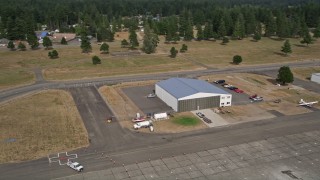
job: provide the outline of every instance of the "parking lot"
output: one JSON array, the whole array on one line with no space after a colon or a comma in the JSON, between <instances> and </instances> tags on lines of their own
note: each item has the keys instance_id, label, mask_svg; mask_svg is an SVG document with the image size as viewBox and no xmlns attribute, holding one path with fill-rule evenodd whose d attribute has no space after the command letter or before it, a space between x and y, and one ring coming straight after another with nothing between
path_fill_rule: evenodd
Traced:
<instances>
[{"instance_id":1,"label":"parking lot","mask_svg":"<svg viewBox=\"0 0 320 180\"><path fill-rule=\"evenodd\" d=\"M219 84L211 83L213 85L224 90L225 91L231 94L232 94L232 105L239 105L252 103L251 102L249 98L249 95L244 92L245 93L236 93L235 91L231 90L227 89L229 88L224 88L223 86ZM228 84L227 80L226 83Z\"/></svg>"},{"instance_id":2,"label":"parking lot","mask_svg":"<svg viewBox=\"0 0 320 180\"><path fill-rule=\"evenodd\" d=\"M168 106L161 100L157 97L151 98L147 98L147 95L154 92L152 91L155 89L154 85L149 85L147 86L138 86L134 87L124 88L122 90L135 104L140 110L146 114L149 113L169 112L174 111Z\"/></svg>"}]
</instances>

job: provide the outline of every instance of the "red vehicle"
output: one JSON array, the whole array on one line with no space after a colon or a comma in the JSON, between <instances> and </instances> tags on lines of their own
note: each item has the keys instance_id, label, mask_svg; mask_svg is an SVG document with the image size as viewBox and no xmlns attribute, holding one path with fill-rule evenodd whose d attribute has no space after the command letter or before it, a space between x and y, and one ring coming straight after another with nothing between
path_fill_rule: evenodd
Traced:
<instances>
[{"instance_id":1,"label":"red vehicle","mask_svg":"<svg viewBox=\"0 0 320 180\"><path fill-rule=\"evenodd\" d=\"M243 93L244 91L239 89L235 89L233 90L237 93Z\"/></svg>"},{"instance_id":2,"label":"red vehicle","mask_svg":"<svg viewBox=\"0 0 320 180\"><path fill-rule=\"evenodd\" d=\"M146 121L146 118L144 117L139 117L141 118L136 118L132 119L132 122L136 123L137 122L141 122Z\"/></svg>"},{"instance_id":3,"label":"red vehicle","mask_svg":"<svg viewBox=\"0 0 320 180\"><path fill-rule=\"evenodd\" d=\"M249 99L252 99L257 97L257 94L255 94L251 96L250 95Z\"/></svg>"}]
</instances>

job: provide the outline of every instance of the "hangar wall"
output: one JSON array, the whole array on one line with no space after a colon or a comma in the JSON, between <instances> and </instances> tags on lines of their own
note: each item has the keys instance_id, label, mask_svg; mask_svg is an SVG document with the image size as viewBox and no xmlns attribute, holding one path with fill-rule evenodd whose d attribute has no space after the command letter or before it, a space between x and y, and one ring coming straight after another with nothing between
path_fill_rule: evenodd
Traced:
<instances>
[{"instance_id":1,"label":"hangar wall","mask_svg":"<svg viewBox=\"0 0 320 180\"><path fill-rule=\"evenodd\" d=\"M312 81L320 84L320 73L314 73L313 75L312 73L311 80Z\"/></svg>"},{"instance_id":2,"label":"hangar wall","mask_svg":"<svg viewBox=\"0 0 320 180\"><path fill-rule=\"evenodd\" d=\"M181 100L178 101L178 112L190 111L204 109L216 107L220 107L220 96L213 96L211 97L197 98L193 99Z\"/></svg>"},{"instance_id":3,"label":"hangar wall","mask_svg":"<svg viewBox=\"0 0 320 180\"><path fill-rule=\"evenodd\" d=\"M155 88L155 92L158 97L174 110L177 111L178 111L178 104L177 99L170 94L158 85L156 83Z\"/></svg>"}]
</instances>

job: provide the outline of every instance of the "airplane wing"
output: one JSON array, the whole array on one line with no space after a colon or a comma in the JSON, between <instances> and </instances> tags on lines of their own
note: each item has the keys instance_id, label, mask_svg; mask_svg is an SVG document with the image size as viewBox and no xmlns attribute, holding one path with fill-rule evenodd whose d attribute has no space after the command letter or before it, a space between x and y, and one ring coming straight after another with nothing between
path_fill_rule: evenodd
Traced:
<instances>
[{"instance_id":1,"label":"airplane wing","mask_svg":"<svg viewBox=\"0 0 320 180\"><path fill-rule=\"evenodd\" d=\"M298 105L303 106L312 107L313 103L301 103Z\"/></svg>"}]
</instances>

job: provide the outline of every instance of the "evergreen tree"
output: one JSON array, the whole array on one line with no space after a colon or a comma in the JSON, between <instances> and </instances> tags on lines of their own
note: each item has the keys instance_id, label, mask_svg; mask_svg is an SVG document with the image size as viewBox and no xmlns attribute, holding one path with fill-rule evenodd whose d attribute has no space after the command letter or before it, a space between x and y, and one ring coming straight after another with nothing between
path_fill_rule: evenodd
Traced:
<instances>
[{"instance_id":1,"label":"evergreen tree","mask_svg":"<svg viewBox=\"0 0 320 180\"><path fill-rule=\"evenodd\" d=\"M234 26L234 22L229 12L230 11L225 10L222 18L224 22L226 31L226 35L228 36L230 35L231 37L233 30Z\"/></svg>"},{"instance_id":2,"label":"evergreen tree","mask_svg":"<svg viewBox=\"0 0 320 180\"><path fill-rule=\"evenodd\" d=\"M49 51L48 54L48 56L52 59L58 58L59 56L58 52L55 50L51 51Z\"/></svg>"},{"instance_id":3,"label":"evergreen tree","mask_svg":"<svg viewBox=\"0 0 320 180\"><path fill-rule=\"evenodd\" d=\"M16 39L23 40L27 39L26 38L26 24L25 20L20 18L16 18L15 21L15 27Z\"/></svg>"},{"instance_id":4,"label":"evergreen tree","mask_svg":"<svg viewBox=\"0 0 320 180\"><path fill-rule=\"evenodd\" d=\"M158 42L159 44L159 39L157 35L158 34L156 34L150 29L149 25L146 25L144 29L145 37L144 35L143 46L142 50L146 53L148 54L153 53L155 52Z\"/></svg>"},{"instance_id":5,"label":"evergreen tree","mask_svg":"<svg viewBox=\"0 0 320 180\"><path fill-rule=\"evenodd\" d=\"M108 54L109 52L109 45L107 43L103 43L100 47L100 51L102 51L102 53Z\"/></svg>"},{"instance_id":6,"label":"evergreen tree","mask_svg":"<svg viewBox=\"0 0 320 180\"><path fill-rule=\"evenodd\" d=\"M223 19L221 19L220 24L218 29L218 33L220 37L222 37L226 36L227 32L226 31L225 23Z\"/></svg>"},{"instance_id":7,"label":"evergreen tree","mask_svg":"<svg viewBox=\"0 0 320 180\"><path fill-rule=\"evenodd\" d=\"M253 37L254 40L257 41L261 40L261 36L260 33L256 32Z\"/></svg>"},{"instance_id":8,"label":"evergreen tree","mask_svg":"<svg viewBox=\"0 0 320 180\"><path fill-rule=\"evenodd\" d=\"M282 45L282 50L281 51L285 53L287 56L288 53L292 53L291 46L289 40L286 40L284 43L283 47Z\"/></svg>"},{"instance_id":9,"label":"evergreen tree","mask_svg":"<svg viewBox=\"0 0 320 180\"><path fill-rule=\"evenodd\" d=\"M233 58L233 63L236 64L240 64L242 61L242 57L239 55L235 55Z\"/></svg>"},{"instance_id":10,"label":"evergreen tree","mask_svg":"<svg viewBox=\"0 0 320 180\"><path fill-rule=\"evenodd\" d=\"M308 32L303 36L303 40L300 41L301 44L307 44L308 47L310 43L311 45L313 42L312 43L312 38L309 32Z\"/></svg>"},{"instance_id":11,"label":"evergreen tree","mask_svg":"<svg viewBox=\"0 0 320 180\"><path fill-rule=\"evenodd\" d=\"M303 19L301 22L301 29L299 33L300 37L304 37L308 32L309 34L309 30L305 21Z\"/></svg>"},{"instance_id":12,"label":"evergreen tree","mask_svg":"<svg viewBox=\"0 0 320 180\"><path fill-rule=\"evenodd\" d=\"M320 37L320 18L319 18L316 29L315 29L313 33L314 33L313 37L318 38Z\"/></svg>"},{"instance_id":13,"label":"evergreen tree","mask_svg":"<svg viewBox=\"0 0 320 180\"><path fill-rule=\"evenodd\" d=\"M67 45L68 43L65 38L64 36L63 38L62 38L60 43L63 45Z\"/></svg>"},{"instance_id":14,"label":"evergreen tree","mask_svg":"<svg viewBox=\"0 0 320 180\"><path fill-rule=\"evenodd\" d=\"M15 51L15 46L13 42L14 41L9 41L8 46L7 44L7 48L8 48L13 51L14 49Z\"/></svg>"},{"instance_id":15,"label":"evergreen tree","mask_svg":"<svg viewBox=\"0 0 320 180\"><path fill-rule=\"evenodd\" d=\"M191 24L189 22L187 28L187 30L186 28L184 39L186 41L190 41L194 38L193 33L193 28Z\"/></svg>"},{"instance_id":16,"label":"evergreen tree","mask_svg":"<svg viewBox=\"0 0 320 180\"><path fill-rule=\"evenodd\" d=\"M121 42L121 48L125 48L129 46L129 44L127 40L125 39L124 38Z\"/></svg>"},{"instance_id":17,"label":"evergreen tree","mask_svg":"<svg viewBox=\"0 0 320 180\"><path fill-rule=\"evenodd\" d=\"M284 66L280 68L278 72L277 81L281 82L284 86L286 83L290 83L294 81L294 79L293 74L288 66Z\"/></svg>"},{"instance_id":18,"label":"evergreen tree","mask_svg":"<svg viewBox=\"0 0 320 180\"><path fill-rule=\"evenodd\" d=\"M135 48L139 46L139 43L137 39L137 35L134 29L132 28L130 28L129 40L131 48Z\"/></svg>"},{"instance_id":19,"label":"evergreen tree","mask_svg":"<svg viewBox=\"0 0 320 180\"><path fill-rule=\"evenodd\" d=\"M245 24L246 34L249 34L250 35L255 33L256 29L256 24L257 24L255 16L254 11L248 11L247 14Z\"/></svg>"},{"instance_id":20,"label":"evergreen tree","mask_svg":"<svg viewBox=\"0 0 320 180\"><path fill-rule=\"evenodd\" d=\"M298 16L294 16L294 17L290 19L291 28L290 33L292 37L295 37L299 35L299 34L302 30L300 19Z\"/></svg>"},{"instance_id":21,"label":"evergreen tree","mask_svg":"<svg viewBox=\"0 0 320 180\"><path fill-rule=\"evenodd\" d=\"M245 29L243 15L240 13L235 24L233 33L233 37L239 39L243 39L245 35Z\"/></svg>"},{"instance_id":22,"label":"evergreen tree","mask_svg":"<svg viewBox=\"0 0 320 180\"><path fill-rule=\"evenodd\" d=\"M183 44L180 50L181 53L183 53L187 51L188 50L188 46L185 44Z\"/></svg>"},{"instance_id":23,"label":"evergreen tree","mask_svg":"<svg viewBox=\"0 0 320 180\"><path fill-rule=\"evenodd\" d=\"M26 47L24 43L20 42L18 45L18 49L21 51L25 51L26 49Z\"/></svg>"},{"instance_id":24,"label":"evergreen tree","mask_svg":"<svg viewBox=\"0 0 320 180\"><path fill-rule=\"evenodd\" d=\"M222 43L222 44L226 44L229 43L229 38L225 36L224 38L223 36Z\"/></svg>"},{"instance_id":25,"label":"evergreen tree","mask_svg":"<svg viewBox=\"0 0 320 180\"><path fill-rule=\"evenodd\" d=\"M270 12L267 17L266 19L265 26L266 26L265 29L265 36L271 37L269 36L274 36L277 30L277 27L275 19L273 14L271 13L273 12Z\"/></svg>"},{"instance_id":26,"label":"evergreen tree","mask_svg":"<svg viewBox=\"0 0 320 180\"><path fill-rule=\"evenodd\" d=\"M0 39L4 38L5 36L5 26L1 18L0 19Z\"/></svg>"},{"instance_id":27,"label":"evergreen tree","mask_svg":"<svg viewBox=\"0 0 320 180\"><path fill-rule=\"evenodd\" d=\"M101 59L97 56L93 56L92 58L92 62L94 65L101 64Z\"/></svg>"},{"instance_id":28,"label":"evergreen tree","mask_svg":"<svg viewBox=\"0 0 320 180\"><path fill-rule=\"evenodd\" d=\"M7 31L6 37L10 40L17 40L18 38L16 26L14 19L11 17L10 16L7 20L7 26L6 30L7 28L6 33Z\"/></svg>"},{"instance_id":29,"label":"evergreen tree","mask_svg":"<svg viewBox=\"0 0 320 180\"><path fill-rule=\"evenodd\" d=\"M177 33L178 28L177 24L177 20L175 16L170 16L165 22L165 24L163 28L165 32L165 37L167 42L174 41L175 41L175 42L179 40L179 37Z\"/></svg>"},{"instance_id":30,"label":"evergreen tree","mask_svg":"<svg viewBox=\"0 0 320 180\"><path fill-rule=\"evenodd\" d=\"M171 58L175 58L178 52L179 51L174 48L176 47L172 47L170 51L170 56Z\"/></svg>"},{"instance_id":31,"label":"evergreen tree","mask_svg":"<svg viewBox=\"0 0 320 180\"><path fill-rule=\"evenodd\" d=\"M200 24L197 24L196 29L197 27L197 40L201 41L202 40L204 39L204 34L202 28Z\"/></svg>"},{"instance_id":32,"label":"evergreen tree","mask_svg":"<svg viewBox=\"0 0 320 180\"><path fill-rule=\"evenodd\" d=\"M84 34L81 36L81 43L80 48L81 48L83 53L88 53L92 51L92 47L88 37Z\"/></svg>"},{"instance_id":33,"label":"evergreen tree","mask_svg":"<svg viewBox=\"0 0 320 180\"><path fill-rule=\"evenodd\" d=\"M35 34L34 33L32 34L28 34L27 37L27 41L29 45L30 45L32 49L37 49L39 47L39 43L37 38Z\"/></svg>"},{"instance_id":34,"label":"evergreen tree","mask_svg":"<svg viewBox=\"0 0 320 180\"><path fill-rule=\"evenodd\" d=\"M206 40L210 40L208 39L213 38L213 33L212 24L208 23L206 23L206 26L205 24L203 35L204 33L204 39Z\"/></svg>"},{"instance_id":35,"label":"evergreen tree","mask_svg":"<svg viewBox=\"0 0 320 180\"><path fill-rule=\"evenodd\" d=\"M286 17L284 13L280 13L278 17L277 18L277 33L278 37L282 38L286 38L290 36L290 34L288 22Z\"/></svg>"},{"instance_id":36,"label":"evergreen tree","mask_svg":"<svg viewBox=\"0 0 320 180\"><path fill-rule=\"evenodd\" d=\"M45 36L43 39L43 46L46 48L44 49L48 49L52 47L52 42L48 36Z\"/></svg>"}]
</instances>

